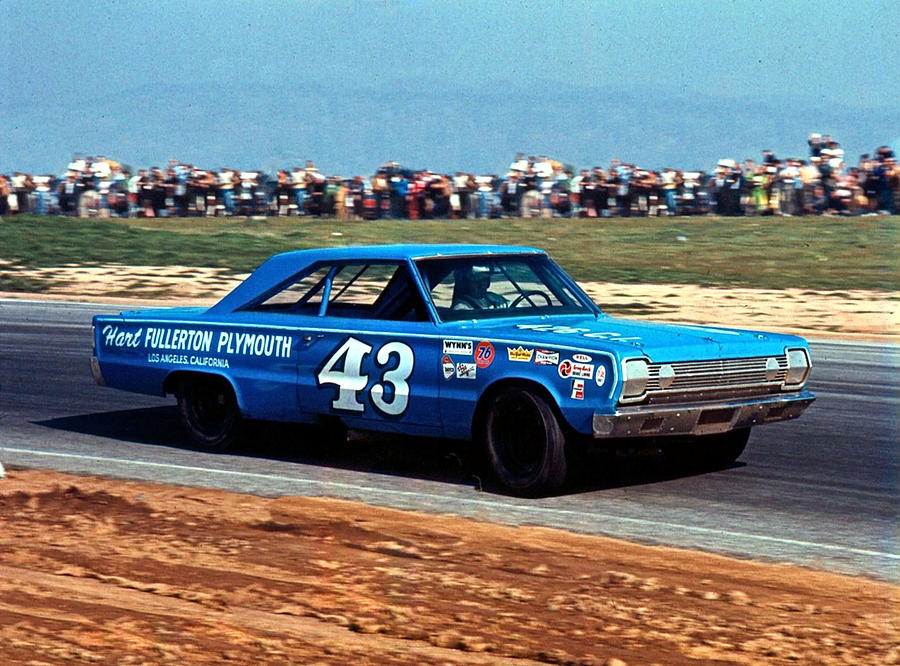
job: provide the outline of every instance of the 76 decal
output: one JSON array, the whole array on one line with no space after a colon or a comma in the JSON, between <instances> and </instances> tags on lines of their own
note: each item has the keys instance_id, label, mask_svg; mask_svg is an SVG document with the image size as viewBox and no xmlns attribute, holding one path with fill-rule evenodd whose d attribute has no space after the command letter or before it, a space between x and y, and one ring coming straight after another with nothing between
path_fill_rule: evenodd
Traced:
<instances>
[{"instance_id":1,"label":"76 decal","mask_svg":"<svg viewBox=\"0 0 900 666\"><path fill-rule=\"evenodd\" d=\"M414 355L412 349L403 342L395 341L389 342L380 347L375 354L375 365L382 370L378 380L370 386L369 377L362 369L363 361L373 350L373 346L351 337L333 352L316 375L318 385L333 385L337 387L337 394L331 404L332 409L363 413L366 406L359 400L359 394L367 389L372 405L383 414L390 416L400 416L406 410L409 400L409 387L408 380L414 368Z\"/></svg>"}]
</instances>

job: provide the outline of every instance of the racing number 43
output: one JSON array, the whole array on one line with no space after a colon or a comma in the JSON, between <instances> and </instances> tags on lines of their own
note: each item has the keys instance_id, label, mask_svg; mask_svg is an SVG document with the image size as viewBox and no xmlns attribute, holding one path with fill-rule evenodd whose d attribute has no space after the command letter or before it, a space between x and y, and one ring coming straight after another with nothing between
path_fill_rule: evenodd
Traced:
<instances>
[{"instance_id":1,"label":"racing number 43","mask_svg":"<svg viewBox=\"0 0 900 666\"><path fill-rule=\"evenodd\" d=\"M373 350L372 346L351 336L331 354L317 375L318 385L335 385L338 393L332 403L332 409L355 412L365 412L365 405L359 400L359 393L368 388L372 405L379 411L388 416L400 416L406 410L409 400L409 386L407 381L413 371L414 357L412 349L404 343L397 341L388 342L379 348L375 356L375 364L383 370L380 379L369 388L369 375L362 371L363 361ZM396 357L396 366L392 368L387 367L392 363L392 357Z\"/></svg>"}]
</instances>

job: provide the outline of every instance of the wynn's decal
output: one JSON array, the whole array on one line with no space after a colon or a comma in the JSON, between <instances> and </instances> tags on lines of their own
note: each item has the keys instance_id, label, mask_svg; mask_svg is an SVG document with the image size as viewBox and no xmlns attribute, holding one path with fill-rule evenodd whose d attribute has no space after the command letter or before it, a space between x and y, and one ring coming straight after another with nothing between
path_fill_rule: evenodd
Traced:
<instances>
[{"instance_id":1,"label":"wynn's decal","mask_svg":"<svg viewBox=\"0 0 900 666\"><path fill-rule=\"evenodd\" d=\"M473 356L473 342L470 340L443 340L443 354L450 355L456 355Z\"/></svg>"}]
</instances>

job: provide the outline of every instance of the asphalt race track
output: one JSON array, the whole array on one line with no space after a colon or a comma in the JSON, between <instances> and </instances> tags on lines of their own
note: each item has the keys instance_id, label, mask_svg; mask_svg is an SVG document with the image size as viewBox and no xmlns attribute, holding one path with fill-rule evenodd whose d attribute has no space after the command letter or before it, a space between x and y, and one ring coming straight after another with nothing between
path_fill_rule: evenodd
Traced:
<instances>
[{"instance_id":1,"label":"asphalt race track","mask_svg":"<svg viewBox=\"0 0 900 666\"><path fill-rule=\"evenodd\" d=\"M346 444L327 447L307 428L259 428L257 447L231 455L204 454L188 449L175 417L174 400L135 395L94 385L89 370L91 314L122 309L98 305L0 300L0 462L8 468L18 466L210 487L273 496L286 494L332 496L397 508L446 513L511 524L535 524L786 563L900 581L900 457L898 346L813 341L814 368L810 386L819 398L799 421L756 428L744 456L730 468L703 472L673 469L652 458L627 458L590 472L588 480L560 496L528 501L482 490L480 481L461 460L461 448L453 443L379 437L356 437Z\"/></svg>"}]
</instances>

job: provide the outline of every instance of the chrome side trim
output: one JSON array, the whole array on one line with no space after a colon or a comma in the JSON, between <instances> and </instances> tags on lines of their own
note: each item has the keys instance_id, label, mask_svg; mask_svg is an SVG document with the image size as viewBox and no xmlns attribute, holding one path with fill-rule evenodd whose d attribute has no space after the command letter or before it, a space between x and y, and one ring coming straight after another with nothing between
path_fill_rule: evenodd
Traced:
<instances>
[{"instance_id":1,"label":"chrome side trim","mask_svg":"<svg viewBox=\"0 0 900 666\"><path fill-rule=\"evenodd\" d=\"M776 395L743 400L717 401L676 405L657 405L634 407L621 407L613 414L594 413L593 418L593 437L600 438L644 437L668 435L700 435L720 433L736 429L797 418L816 398L809 390L790 395Z\"/></svg>"}]
</instances>

